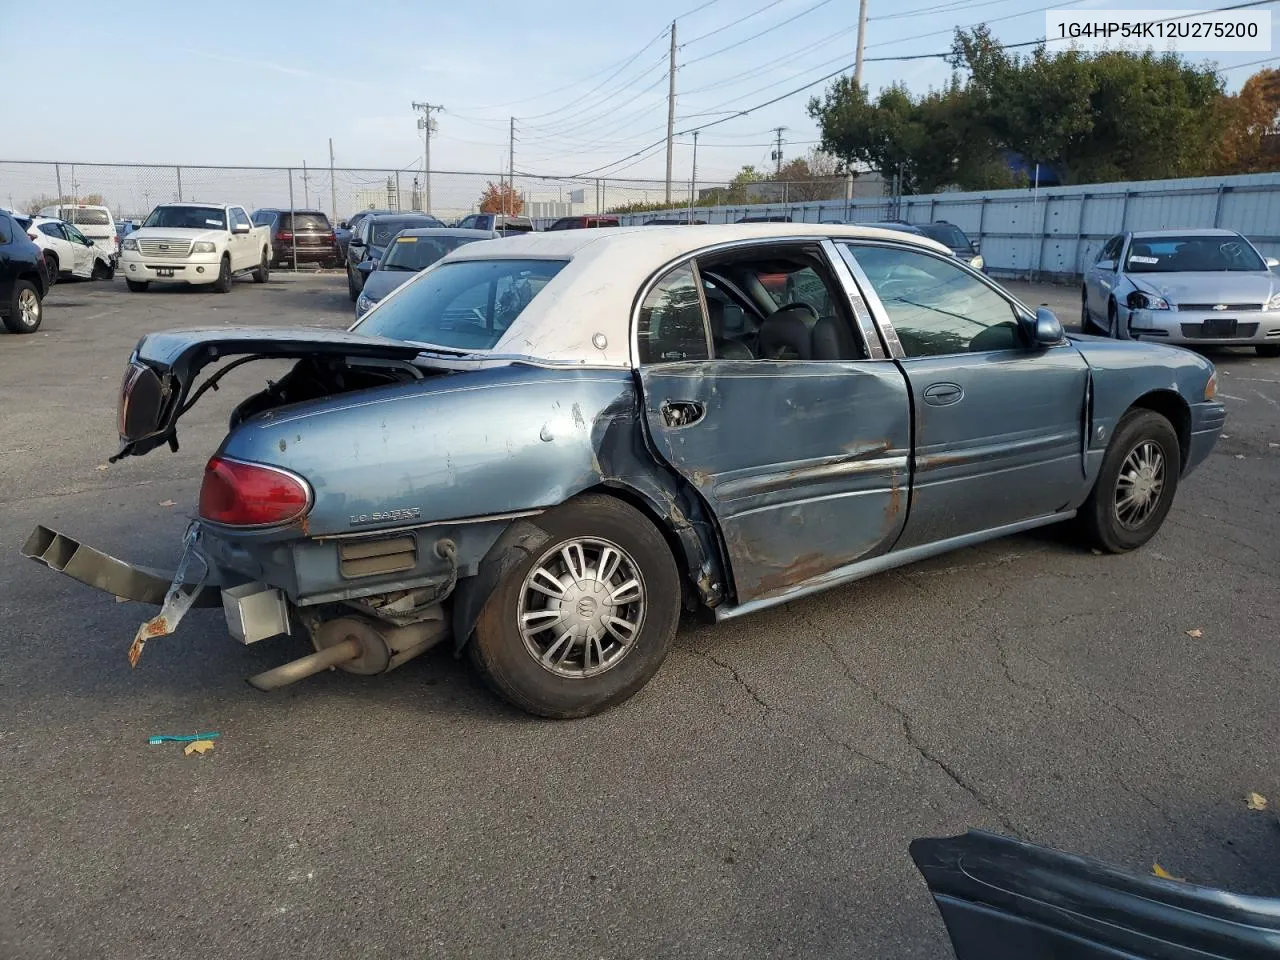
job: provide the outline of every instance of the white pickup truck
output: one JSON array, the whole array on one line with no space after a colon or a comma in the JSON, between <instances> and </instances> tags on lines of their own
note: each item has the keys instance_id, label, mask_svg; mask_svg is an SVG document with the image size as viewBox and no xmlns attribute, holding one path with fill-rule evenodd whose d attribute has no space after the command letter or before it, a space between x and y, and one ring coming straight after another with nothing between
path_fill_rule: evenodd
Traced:
<instances>
[{"instance_id":1,"label":"white pickup truck","mask_svg":"<svg viewBox=\"0 0 1280 960\"><path fill-rule=\"evenodd\" d=\"M243 206L190 203L172 203L157 206L139 229L129 234L122 242L118 270L124 274L129 291L145 292L152 281L193 284L212 284L218 293L228 292L235 275L250 273L256 283L267 282L271 260L270 227L253 225Z\"/></svg>"}]
</instances>

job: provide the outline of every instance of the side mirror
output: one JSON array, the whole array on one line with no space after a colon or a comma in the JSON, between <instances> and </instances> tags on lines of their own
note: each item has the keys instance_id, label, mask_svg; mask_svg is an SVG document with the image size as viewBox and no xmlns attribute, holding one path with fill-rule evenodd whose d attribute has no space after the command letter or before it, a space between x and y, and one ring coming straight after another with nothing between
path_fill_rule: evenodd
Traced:
<instances>
[{"instance_id":1,"label":"side mirror","mask_svg":"<svg viewBox=\"0 0 1280 960\"><path fill-rule=\"evenodd\" d=\"M1280 259L1269 257L1265 261L1268 269L1272 269L1280 267Z\"/></svg>"},{"instance_id":2,"label":"side mirror","mask_svg":"<svg viewBox=\"0 0 1280 960\"><path fill-rule=\"evenodd\" d=\"M1110 260L1099 260L1095 265L1095 269L1106 271L1113 271L1117 268L1115 262Z\"/></svg>"},{"instance_id":3,"label":"side mirror","mask_svg":"<svg viewBox=\"0 0 1280 960\"><path fill-rule=\"evenodd\" d=\"M361 248L365 246L364 241L358 236L353 235L349 241L349 246L353 248Z\"/></svg>"},{"instance_id":4,"label":"side mirror","mask_svg":"<svg viewBox=\"0 0 1280 960\"><path fill-rule=\"evenodd\" d=\"M1024 325L1033 343L1038 346L1048 346L1060 343L1065 336L1061 322L1053 312L1045 307L1041 307L1036 310L1035 319L1024 318Z\"/></svg>"},{"instance_id":5,"label":"side mirror","mask_svg":"<svg viewBox=\"0 0 1280 960\"><path fill-rule=\"evenodd\" d=\"M248 234L251 229L250 225L237 223L232 225L232 231L233 235L239 235Z\"/></svg>"},{"instance_id":6,"label":"side mirror","mask_svg":"<svg viewBox=\"0 0 1280 960\"><path fill-rule=\"evenodd\" d=\"M357 266L357 270L366 276L370 273L377 269L379 261L370 259L360 262Z\"/></svg>"},{"instance_id":7,"label":"side mirror","mask_svg":"<svg viewBox=\"0 0 1280 960\"><path fill-rule=\"evenodd\" d=\"M345 230L349 229L349 224L347 220L342 220L338 222L338 228Z\"/></svg>"}]
</instances>

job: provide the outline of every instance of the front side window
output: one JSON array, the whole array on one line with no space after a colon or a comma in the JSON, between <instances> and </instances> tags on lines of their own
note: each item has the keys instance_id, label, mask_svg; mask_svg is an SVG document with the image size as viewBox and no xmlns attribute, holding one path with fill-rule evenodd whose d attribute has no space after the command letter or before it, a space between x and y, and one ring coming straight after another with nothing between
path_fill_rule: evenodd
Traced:
<instances>
[{"instance_id":1,"label":"front side window","mask_svg":"<svg viewBox=\"0 0 1280 960\"><path fill-rule=\"evenodd\" d=\"M489 350L498 342L519 315L565 265L568 261L490 259L447 263L411 281L354 327L359 333L463 350Z\"/></svg>"},{"instance_id":2,"label":"front side window","mask_svg":"<svg viewBox=\"0 0 1280 960\"><path fill-rule=\"evenodd\" d=\"M674 269L652 288L641 306L637 334L639 361L643 365L693 360L707 360L711 356L707 325L692 266L686 264Z\"/></svg>"},{"instance_id":3,"label":"front side window","mask_svg":"<svg viewBox=\"0 0 1280 960\"><path fill-rule=\"evenodd\" d=\"M1098 257L1098 262L1108 261L1114 263L1119 256L1123 240L1123 236L1117 236L1110 239L1103 247Z\"/></svg>"},{"instance_id":4,"label":"front side window","mask_svg":"<svg viewBox=\"0 0 1280 960\"><path fill-rule=\"evenodd\" d=\"M850 245L850 249L880 300L898 336L907 357L922 357L974 352L1020 349L1023 345L1014 305L952 261L920 252L897 248Z\"/></svg>"},{"instance_id":5,"label":"front side window","mask_svg":"<svg viewBox=\"0 0 1280 960\"><path fill-rule=\"evenodd\" d=\"M90 245L90 241L86 238L84 234L74 227L68 224L61 227L67 238L73 242L79 243L85 245Z\"/></svg>"},{"instance_id":6,"label":"front side window","mask_svg":"<svg viewBox=\"0 0 1280 960\"><path fill-rule=\"evenodd\" d=\"M251 226L249 219L245 213L241 208L236 207L231 209L231 214L233 225Z\"/></svg>"}]
</instances>

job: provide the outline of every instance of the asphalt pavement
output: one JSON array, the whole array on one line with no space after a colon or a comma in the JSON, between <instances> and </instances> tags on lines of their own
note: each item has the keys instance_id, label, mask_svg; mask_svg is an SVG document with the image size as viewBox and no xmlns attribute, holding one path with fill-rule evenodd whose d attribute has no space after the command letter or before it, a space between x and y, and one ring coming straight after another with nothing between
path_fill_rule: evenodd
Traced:
<instances>
[{"instance_id":1,"label":"asphalt pavement","mask_svg":"<svg viewBox=\"0 0 1280 960\"><path fill-rule=\"evenodd\" d=\"M1214 453L1181 487L1165 528L1146 548L1125 556L1096 556L1053 531L992 542L716 627L686 622L668 663L635 699L596 718L558 723L530 718L499 703L448 650L436 650L383 678L327 673L270 695L251 690L243 678L305 652L300 639L240 646L228 637L219 611L194 611L175 636L152 641L136 671L125 658L136 625L154 611L91 591L17 555L32 525L43 522L118 556L159 567L174 565L205 460L221 438L231 406L270 375L255 365L235 371L183 421L182 448L108 464L116 445L115 404L124 363L139 335L158 328L250 324L344 325L352 314L342 277L275 275L266 287L238 281L228 295L182 289L129 295L120 282L58 284L47 300L44 328L32 337L0 336L0 628L8 644L0 668L0 958L407 957L785 957L948 958L946 932L906 849L911 838L986 828L1148 872L1156 861L1174 875L1247 893L1280 896L1280 830L1273 812L1245 808L1251 790L1280 801L1280 577L1280 363L1237 350L1213 354L1230 417ZM1028 304L1051 304L1067 322L1079 314L1075 288L1011 285ZM185 757L180 745L147 746L148 735L219 731L212 753Z\"/></svg>"}]
</instances>

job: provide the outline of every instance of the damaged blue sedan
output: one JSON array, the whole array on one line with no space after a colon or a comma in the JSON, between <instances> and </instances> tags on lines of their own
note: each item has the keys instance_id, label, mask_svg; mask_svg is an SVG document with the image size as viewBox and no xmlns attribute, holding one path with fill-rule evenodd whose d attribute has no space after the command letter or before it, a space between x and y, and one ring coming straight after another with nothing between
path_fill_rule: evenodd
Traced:
<instances>
[{"instance_id":1,"label":"damaged blue sedan","mask_svg":"<svg viewBox=\"0 0 1280 960\"><path fill-rule=\"evenodd\" d=\"M50 567L115 595L162 605L129 648L135 665L146 641L171 633L192 605L222 606L232 635L246 644L302 630L316 651L251 679L270 690L334 666L359 675L385 672L441 642L467 653L494 690L523 709L552 718L586 716L629 698L655 674L670 649L683 608L729 619L953 549L1066 520L1096 549L1123 553L1149 541L1169 512L1180 480L1207 457L1225 421L1212 364L1182 349L1067 334L1050 311L1030 309L934 241L891 231L799 223L541 233L463 246L387 296L347 332L301 329L178 330L144 336L128 362L119 405L120 457L177 445L180 419L229 369L261 359L293 359L290 373L237 405L226 437L209 462L178 570L170 578L132 566L42 526L33 531L24 552Z\"/></svg>"}]
</instances>

